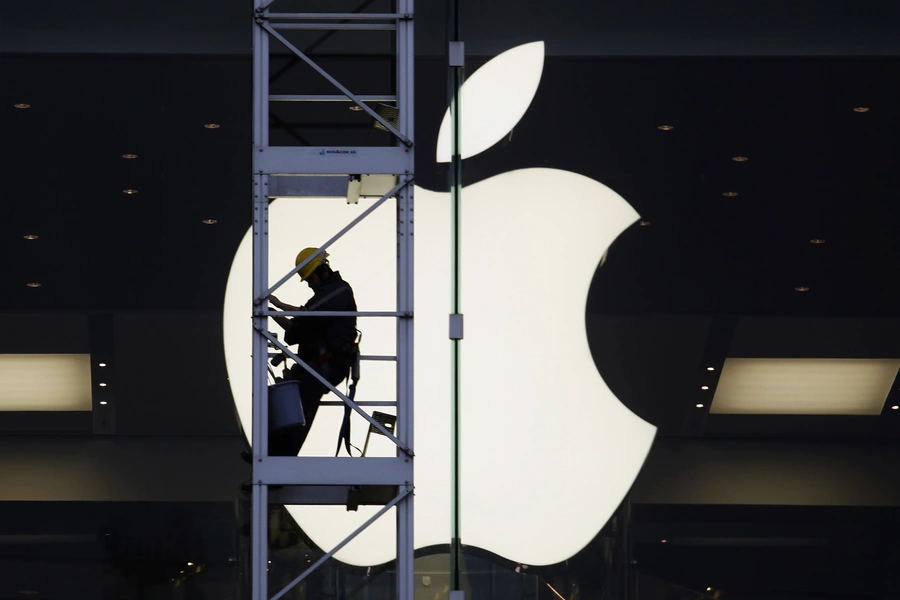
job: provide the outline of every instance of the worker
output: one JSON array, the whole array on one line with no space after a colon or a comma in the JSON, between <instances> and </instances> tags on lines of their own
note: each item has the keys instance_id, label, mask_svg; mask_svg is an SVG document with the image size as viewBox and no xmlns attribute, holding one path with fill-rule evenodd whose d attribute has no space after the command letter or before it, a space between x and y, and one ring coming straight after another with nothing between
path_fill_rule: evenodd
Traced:
<instances>
[{"instance_id":1,"label":"worker","mask_svg":"<svg viewBox=\"0 0 900 600\"><path fill-rule=\"evenodd\" d=\"M348 377L355 356L357 332L355 314L347 316L298 317L274 316L275 322L285 330L284 342L288 346L298 345L297 356L335 387ZM283 311L342 311L355 312L357 308L352 288L340 275L329 266L327 252L322 252L302 267L297 274L313 290L314 296L302 307L293 306L269 295L269 304ZM291 367L290 377L300 382L300 395L306 426L269 436L269 456L297 456L318 411L322 397L330 390L302 367L296 364ZM295 258L295 267L317 252L319 248L305 248ZM245 452L243 456L249 462L251 455Z\"/></svg>"}]
</instances>

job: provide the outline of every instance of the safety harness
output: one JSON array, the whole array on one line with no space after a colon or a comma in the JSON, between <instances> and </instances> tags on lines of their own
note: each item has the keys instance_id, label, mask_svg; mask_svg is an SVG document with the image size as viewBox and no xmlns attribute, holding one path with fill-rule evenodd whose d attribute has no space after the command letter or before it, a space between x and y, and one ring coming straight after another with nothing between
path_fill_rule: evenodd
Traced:
<instances>
[{"instance_id":1,"label":"safety harness","mask_svg":"<svg viewBox=\"0 0 900 600\"><path fill-rule=\"evenodd\" d=\"M349 380L350 382L347 397L352 401L354 400L358 382L360 378L360 352L359 348L363 334L357 330L357 337L352 345L352 360ZM335 456L339 455L342 442L347 452L348 456L352 456L351 447L355 448L358 452L362 453L359 449L350 443L351 425L351 406L344 402L344 412L338 438Z\"/></svg>"}]
</instances>

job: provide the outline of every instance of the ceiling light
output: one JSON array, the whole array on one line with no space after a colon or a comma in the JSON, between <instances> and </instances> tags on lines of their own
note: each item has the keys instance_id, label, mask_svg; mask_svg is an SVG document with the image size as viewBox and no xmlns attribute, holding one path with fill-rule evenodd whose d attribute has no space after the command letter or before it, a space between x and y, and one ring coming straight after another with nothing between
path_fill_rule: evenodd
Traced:
<instances>
[{"instance_id":1,"label":"ceiling light","mask_svg":"<svg viewBox=\"0 0 900 600\"><path fill-rule=\"evenodd\" d=\"M14 107L18 109L27 109L31 107L31 105L27 103L18 103L14 104Z\"/></svg>"},{"instance_id":2,"label":"ceiling light","mask_svg":"<svg viewBox=\"0 0 900 600\"><path fill-rule=\"evenodd\" d=\"M107 385L107 384L102 382L98 384L100 385L98 386L102 387L106 387Z\"/></svg>"},{"instance_id":3,"label":"ceiling light","mask_svg":"<svg viewBox=\"0 0 900 600\"><path fill-rule=\"evenodd\" d=\"M810 290L810 288L806 286L798 286L794 288L795 291L800 292L806 292Z\"/></svg>"},{"instance_id":4,"label":"ceiling light","mask_svg":"<svg viewBox=\"0 0 900 600\"><path fill-rule=\"evenodd\" d=\"M750 159L744 156L736 156L732 158L733 161L738 162L746 162Z\"/></svg>"},{"instance_id":5,"label":"ceiling light","mask_svg":"<svg viewBox=\"0 0 900 600\"><path fill-rule=\"evenodd\" d=\"M364 110L361 106L357 105L353 105L349 107L349 110L356 112L360 112Z\"/></svg>"},{"instance_id":6,"label":"ceiling light","mask_svg":"<svg viewBox=\"0 0 900 600\"><path fill-rule=\"evenodd\" d=\"M880 415L900 366L899 359L826 359L726 358L711 407L712 414L854 415Z\"/></svg>"},{"instance_id":7,"label":"ceiling light","mask_svg":"<svg viewBox=\"0 0 900 600\"><path fill-rule=\"evenodd\" d=\"M3 384L0 388L0 411L90 411L92 406L91 359L89 354L0 354L0 380Z\"/></svg>"},{"instance_id":8,"label":"ceiling light","mask_svg":"<svg viewBox=\"0 0 900 600\"><path fill-rule=\"evenodd\" d=\"M713 589L712 587L708 587L707 586L706 591L712 591Z\"/></svg>"},{"instance_id":9,"label":"ceiling light","mask_svg":"<svg viewBox=\"0 0 900 600\"><path fill-rule=\"evenodd\" d=\"M694 406L697 408L702 408L705 406L701 403L699 403Z\"/></svg>"},{"instance_id":10,"label":"ceiling light","mask_svg":"<svg viewBox=\"0 0 900 600\"><path fill-rule=\"evenodd\" d=\"M98 403L101 405L107 405L108 403L107 401L103 400Z\"/></svg>"},{"instance_id":11,"label":"ceiling light","mask_svg":"<svg viewBox=\"0 0 900 600\"><path fill-rule=\"evenodd\" d=\"M102 367L106 367L107 366L106 363L102 363L102 362L97 365L102 368Z\"/></svg>"},{"instance_id":12,"label":"ceiling light","mask_svg":"<svg viewBox=\"0 0 900 600\"><path fill-rule=\"evenodd\" d=\"M38 239L39 236L34 234L27 234L29 235L25 235L22 237L26 240L34 240Z\"/></svg>"},{"instance_id":13,"label":"ceiling light","mask_svg":"<svg viewBox=\"0 0 900 600\"><path fill-rule=\"evenodd\" d=\"M192 562L187 562L187 566L194 566L194 563Z\"/></svg>"},{"instance_id":14,"label":"ceiling light","mask_svg":"<svg viewBox=\"0 0 900 600\"><path fill-rule=\"evenodd\" d=\"M122 158L127 159L134 159L138 158L138 155L136 154L128 153L122 155Z\"/></svg>"},{"instance_id":15,"label":"ceiling light","mask_svg":"<svg viewBox=\"0 0 900 600\"><path fill-rule=\"evenodd\" d=\"M714 367L710 366L705 369L708 371L714 371L715 369Z\"/></svg>"},{"instance_id":16,"label":"ceiling light","mask_svg":"<svg viewBox=\"0 0 900 600\"><path fill-rule=\"evenodd\" d=\"M867 107L855 107L852 111L859 113L865 113L869 112L870 109Z\"/></svg>"},{"instance_id":17,"label":"ceiling light","mask_svg":"<svg viewBox=\"0 0 900 600\"><path fill-rule=\"evenodd\" d=\"M674 127L670 125L661 125L657 127L657 128L662 131L669 131L674 129Z\"/></svg>"},{"instance_id":18,"label":"ceiling light","mask_svg":"<svg viewBox=\"0 0 900 600\"><path fill-rule=\"evenodd\" d=\"M209 225L216 224L218 220L214 219L205 219L201 221L203 222L201 223Z\"/></svg>"},{"instance_id":19,"label":"ceiling light","mask_svg":"<svg viewBox=\"0 0 900 600\"><path fill-rule=\"evenodd\" d=\"M892 411L893 410L900 410L900 405L895 405L891 406Z\"/></svg>"},{"instance_id":20,"label":"ceiling light","mask_svg":"<svg viewBox=\"0 0 900 600\"><path fill-rule=\"evenodd\" d=\"M27 287L32 288L36 288L41 287L42 284L38 282L30 282L26 284Z\"/></svg>"},{"instance_id":21,"label":"ceiling light","mask_svg":"<svg viewBox=\"0 0 900 600\"><path fill-rule=\"evenodd\" d=\"M739 195L738 192L728 191L730 192L724 192L721 194L725 197L736 197Z\"/></svg>"},{"instance_id":22,"label":"ceiling light","mask_svg":"<svg viewBox=\"0 0 900 600\"><path fill-rule=\"evenodd\" d=\"M123 192L124 193L128 195L133 195L138 193L138 190L134 189L124 189Z\"/></svg>"},{"instance_id":23,"label":"ceiling light","mask_svg":"<svg viewBox=\"0 0 900 600\"><path fill-rule=\"evenodd\" d=\"M204 125L205 128L210 129L217 129L221 127L221 125L216 123L208 123Z\"/></svg>"},{"instance_id":24,"label":"ceiling light","mask_svg":"<svg viewBox=\"0 0 900 600\"><path fill-rule=\"evenodd\" d=\"M664 539L660 540L660 543L667 543L668 540L667 539Z\"/></svg>"},{"instance_id":25,"label":"ceiling light","mask_svg":"<svg viewBox=\"0 0 900 600\"><path fill-rule=\"evenodd\" d=\"M708 390L709 388L710 387L706 385L702 385L704 386L701 386L701 390Z\"/></svg>"},{"instance_id":26,"label":"ceiling light","mask_svg":"<svg viewBox=\"0 0 900 600\"><path fill-rule=\"evenodd\" d=\"M825 239L819 238L814 238L810 239L810 244L823 244L825 243Z\"/></svg>"},{"instance_id":27,"label":"ceiling light","mask_svg":"<svg viewBox=\"0 0 900 600\"><path fill-rule=\"evenodd\" d=\"M651 225L651 222L646 220L641 220L638 224L642 227L646 227Z\"/></svg>"}]
</instances>

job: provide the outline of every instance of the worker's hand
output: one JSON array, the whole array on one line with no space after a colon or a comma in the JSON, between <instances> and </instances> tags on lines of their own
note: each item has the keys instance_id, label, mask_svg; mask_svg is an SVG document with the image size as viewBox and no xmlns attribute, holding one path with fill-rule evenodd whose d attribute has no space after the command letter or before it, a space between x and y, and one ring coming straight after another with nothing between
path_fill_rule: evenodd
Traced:
<instances>
[{"instance_id":1,"label":"worker's hand","mask_svg":"<svg viewBox=\"0 0 900 600\"><path fill-rule=\"evenodd\" d=\"M278 299L278 298L273 295L269 295L269 302L274 306L282 310L287 310L284 308L285 304Z\"/></svg>"}]
</instances>

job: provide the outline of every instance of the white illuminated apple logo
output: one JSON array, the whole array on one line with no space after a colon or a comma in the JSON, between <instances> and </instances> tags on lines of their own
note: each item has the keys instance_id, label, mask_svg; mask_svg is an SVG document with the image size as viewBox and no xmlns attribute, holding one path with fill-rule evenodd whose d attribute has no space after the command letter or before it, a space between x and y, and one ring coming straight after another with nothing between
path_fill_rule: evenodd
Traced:
<instances>
[{"instance_id":1,"label":"white illuminated apple logo","mask_svg":"<svg viewBox=\"0 0 900 600\"><path fill-rule=\"evenodd\" d=\"M577 553L595 537L623 499L646 458L656 429L622 406L598 374L589 350L585 326L586 296L596 268L607 247L639 217L624 199L600 183L572 172L533 168L504 173L466 188L463 193L462 254L462 311L465 315L465 338L462 344L462 541L522 564L543 565L563 561ZM450 291L450 210L448 194L415 189L415 449L416 453L415 548L447 544L450 537L450 343L447 338ZM517 47L494 58L470 77L463 89L462 157L473 156L502 139L526 112L540 81L544 54L541 42ZM329 248L332 265L353 285L360 310L389 310L395 307L395 210L391 200ZM356 206L333 198L275 200L270 209L270 283L274 284L291 265L298 248L323 242L374 202L363 198ZM251 239L248 231L236 255L227 285L224 324L227 367L238 412L246 433L251 432ZM376 506L349 513L342 506L291 506L290 513L316 544L329 550L376 511ZM344 562L365 567L394 559L394 519L387 514L335 555ZM322 407L301 455L332 456L343 409ZM395 398L394 363L366 362L356 400L384 400ZM364 354L392 354L395 348L395 325L392 319L363 319ZM310 295L304 284L294 277L277 295L298 304ZM393 456L394 448L385 437L373 436L368 455ZM448 120L445 116L438 142L438 160L448 161ZM361 447L369 427L354 414L354 443Z\"/></svg>"}]
</instances>

